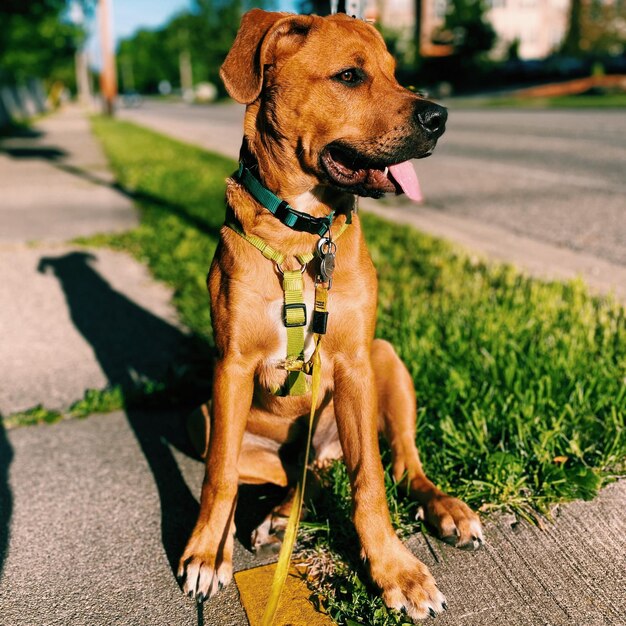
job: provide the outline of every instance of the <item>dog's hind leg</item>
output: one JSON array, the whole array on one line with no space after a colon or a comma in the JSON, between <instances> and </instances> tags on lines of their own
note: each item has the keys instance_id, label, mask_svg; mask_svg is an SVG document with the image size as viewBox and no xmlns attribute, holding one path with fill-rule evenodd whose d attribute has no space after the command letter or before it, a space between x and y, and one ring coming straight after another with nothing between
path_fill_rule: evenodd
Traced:
<instances>
[{"instance_id":1,"label":"dog's hind leg","mask_svg":"<svg viewBox=\"0 0 626 626\"><path fill-rule=\"evenodd\" d=\"M293 506L296 489L292 486L288 491L284 499L270 511L261 524L251 534L251 546L255 552L278 552L282 543L290 514ZM309 507L318 497L322 486L319 475L317 470L321 467L327 466L330 461L327 458L321 466L316 461L307 473L304 500L301 512L300 519L305 519L308 513Z\"/></svg>"},{"instance_id":2,"label":"dog's hind leg","mask_svg":"<svg viewBox=\"0 0 626 626\"><path fill-rule=\"evenodd\" d=\"M286 487L293 482L292 471L279 456L280 444L268 438L257 436L246 431L244 434L237 464L238 475L240 484L257 484L271 483L282 487ZM208 449L211 430L211 401L208 401L192 412L187 418L187 430L192 444L198 455L204 459ZM253 407L248 421L252 420L255 409Z\"/></svg>"},{"instance_id":3,"label":"dog's hind leg","mask_svg":"<svg viewBox=\"0 0 626 626\"><path fill-rule=\"evenodd\" d=\"M281 546L291 510L294 502L295 488L290 488L284 500L278 505L272 509L258 527L253 530L251 537L251 545L253 550L258 553L265 553L278 552Z\"/></svg>"},{"instance_id":4,"label":"dog's hind leg","mask_svg":"<svg viewBox=\"0 0 626 626\"><path fill-rule=\"evenodd\" d=\"M426 521L432 526L445 541L462 548L469 549L478 547L482 541L482 530L478 516L462 501L449 496L436 487L424 473L415 441L416 435L416 396L412 380L407 369L389 343L382 340L374 340L372 347L372 358L378 393L380 429L386 436L392 451L392 470L395 480L407 487L410 497L418 501L423 508Z\"/></svg>"}]
</instances>

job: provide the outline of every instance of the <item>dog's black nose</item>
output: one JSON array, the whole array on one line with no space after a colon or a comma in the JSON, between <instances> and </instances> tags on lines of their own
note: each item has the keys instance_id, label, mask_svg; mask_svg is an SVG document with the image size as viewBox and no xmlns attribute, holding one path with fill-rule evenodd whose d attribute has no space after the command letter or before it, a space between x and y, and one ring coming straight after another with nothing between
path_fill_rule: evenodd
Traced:
<instances>
[{"instance_id":1,"label":"dog's black nose","mask_svg":"<svg viewBox=\"0 0 626 626\"><path fill-rule=\"evenodd\" d=\"M447 109L431 102L418 102L416 109L416 113L417 119L422 129L435 138L440 137L445 130L445 125L447 118Z\"/></svg>"}]
</instances>

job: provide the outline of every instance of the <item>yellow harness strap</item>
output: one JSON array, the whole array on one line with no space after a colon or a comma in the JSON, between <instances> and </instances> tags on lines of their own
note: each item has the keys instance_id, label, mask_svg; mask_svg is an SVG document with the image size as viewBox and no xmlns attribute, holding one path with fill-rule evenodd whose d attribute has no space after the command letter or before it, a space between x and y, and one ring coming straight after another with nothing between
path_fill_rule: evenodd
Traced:
<instances>
[{"instance_id":1,"label":"yellow harness strap","mask_svg":"<svg viewBox=\"0 0 626 626\"><path fill-rule=\"evenodd\" d=\"M280 252L276 250L259 237L245 233L238 223L230 221L224 224L234 231L260 251L265 257L275 262L278 266L282 265L286 257ZM314 252L300 254L296 254L295 257L299 262L303 266L307 265L315 256Z\"/></svg>"},{"instance_id":2,"label":"yellow harness strap","mask_svg":"<svg viewBox=\"0 0 626 626\"><path fill-rule=\"evenodd\" d=\"M289 371L285 384L280 395L303 395L308 392L308 387L305 373L301 370L289 368L287 364L304 360L305 333L304 328L307 323L306 307L304 303L303 289L304 287L302 273L299 269L294 271L284 271L283 278L284 304L284 323L287 333L287 352L286 367Z\"/></svg>"},{"instance_id":3,"label":"yellow harness strap","mask_svg":"<svg viewBox=\"0 0 626 626\"><path fill-rule=\"evenodd\" d=\"M302 253L294 255L302 267L298 270L290 271L283 271L281 267L286 258L284 254L276 250L259 237L245 233L239 224L230 219L226 225L255 247L267 258L273 261L283 275L282 283L284 295L283 322L286 328L287 336L287 357L281 366L289 372L285 385L271 390L273 394L279 396L294 396L306 394L309 390L306 374L310 374L310 362L305 364L304 357L305 330L309 322L307 318L303 294L303 281L302 274L306 266L315 256L314 252ZM350 213L345 222L334 236L332 241L337 241L347 229L351 222L352 215Z\"/></svg>"}]
</instances>

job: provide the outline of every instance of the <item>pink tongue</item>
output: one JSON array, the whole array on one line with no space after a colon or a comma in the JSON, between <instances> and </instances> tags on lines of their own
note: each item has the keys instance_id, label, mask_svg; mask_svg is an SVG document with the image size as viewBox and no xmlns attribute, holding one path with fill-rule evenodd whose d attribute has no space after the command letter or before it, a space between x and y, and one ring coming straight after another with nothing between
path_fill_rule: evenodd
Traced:
<instances>
[{"instance_id":1,"label":"pink tongue","mask_svg":"<svg viewBox=\"0 0 626 626\"><path fill-rule=\"evenodd\" d=\"M410 161L406 161L389 167L389 171L404 193L412 200L416 202L423 202L423 197L415 169Z\"/></svg>"}]
</instances>

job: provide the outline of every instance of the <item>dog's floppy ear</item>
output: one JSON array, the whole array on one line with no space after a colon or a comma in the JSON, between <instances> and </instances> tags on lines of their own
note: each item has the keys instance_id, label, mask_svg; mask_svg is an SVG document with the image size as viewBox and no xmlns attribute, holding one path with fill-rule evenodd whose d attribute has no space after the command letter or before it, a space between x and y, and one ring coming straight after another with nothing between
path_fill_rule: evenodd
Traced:
<instances>
[{"instance_id":1,"label":"dog's floppy ear","mask_svg":"<svg viewBox=\"0 0 626 626\"><path fill-rule=\"evenodd\" d=\"M278 51L278 42L285 36L295 37L299 42L308 33L314 18L311 16L297 15L281 12L269 12L258 9L252 9L243 16L236 38L220 70L220 76L230 96L240 103L249 104L255 101L261 92L265 66L272 63Z\"/></svg>"}]
</instances>

